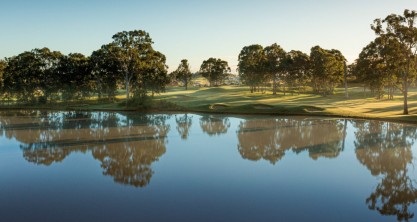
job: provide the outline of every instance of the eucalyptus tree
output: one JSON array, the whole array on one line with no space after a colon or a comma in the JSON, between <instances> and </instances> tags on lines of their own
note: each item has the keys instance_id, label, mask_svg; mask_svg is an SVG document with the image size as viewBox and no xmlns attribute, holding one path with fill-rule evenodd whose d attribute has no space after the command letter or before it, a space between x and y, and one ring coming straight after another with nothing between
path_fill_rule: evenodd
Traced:
<instances>
[{"instance_id":1,"label":"eucalyptus tree","mask_svg":"<svg viewBox=\"0 0 417 222\"><path fill-rule=\"evenodd\" d=\"M129 100L130 90L130 86L132 82L135 78L139 79L143 69L146 58L148 53L153 50L152 47L153 42L149 34L142 30L135 30L133 31L125 31L116 33L113 37L113 44L120 49L119 50L115 50L116 56L119 60L121 64L122 70L124 74L124 79L126 90L126 99Z\"/></svg>"},{"instance_id":2,"label":"eucalyptus tree","mask_svg":"<svg viewBox=\"0 0 417 222\"><path fill-rule=\"evenodd\" d=\"M265 75L264 69L265 59L265 55L264 50L262 46L257 44L255 45L245 46L241 51L238 58L238 69L239 75L242 80L245 84L249 85L251 93L255 92L257 87L259 87L261 83L265 82L267 75Z\"/></svg>"},{"instance_id":3,"label":"eucalyptus tree","mask_svg":"<svg viewBox=\"0 0 417 222\"><path fill-rule=\"evenodd\" d=\"M402 66L401 70L402 76L401 80L403 97L404 103L403 114L408 114L408 90L410 85L414 80L416 76L416 70L413 61L417 55L417 27L415 26L417 15L416 11L405 10L403 15L398 15L394 14L388 15L384 20L376 19L371 27L375 31L376 35L386 38L394 39L399 42L402 46L401 53L405 59L405 65Z\"/></svg>"},{"instance_id":4,"label":"eucalyptus tree","mask_svg":"<svg viewBox=\"0 0 417 222\"><path fill-rule=\"evenodd\" d=\"M7 64L8 64L4 71L4 79L5 91L24 101L29 101L34 102L36 98L36 95L43 95L46 100L53 92L57 92L60 86L59 78L56 75L56 70L62 56L61 52L51 51L47 48L43 48L41 49L35 49L31 51L27 51L20 54L6 59Z\"/></svg>"},{"instance_id":5,"label":"eucalyptus tree","mask_svg":"<svg viewBox=\"0 0 417 222\"><path fill-rule=\"evenodd\" d=\"M328 50L323 49L319 46L316 46L311 49L310 57L312 70L312 76L313 86L316 93L320 93L324 95L333 93L335 86L343 80L344 72L344 64L346 60L340 51L334 49Z\"/></svg>"},{"instance_id":6,"label":"eucalyptus tree","mask_svg":"<svg viewBox=\"0 0 417 222\"><path fill-rule=\"evenodd\" d=\"M293 87L296 86L298 87L298 92L300 92L302 87L303 89L311 79L311 72L310 57L306 54L300 51L293 50L288 53L284 65L285 63L285 69L287 73L285 80L287 83Z\"/></svg>"},{"instance_id":7,"label":"eucalyptus tree","mask_svg":"<svg viewBox=\"0 0 417 222\"><path fill-rule=\"evenodd\" d=\"M184 85L186 90L188 89L188 84L190 83L192 76L192 74L190 70L190 66L187 59L183 59L178 67L174 72L173 74L175 79L178 81L182 81Z\"/></svg>"},{"instance_id":8,"label":"eucalyptus tree","mask_svg":"<svg viewBox=\"0 0 417 222\"><path fill-rule=\"evenodd\" d=\"M284 65L285 67L286 55L287 57L285 50L283 50L280 46L275 43L270 46L265 47L264 50L264 54L265 58L264 69L266 74L273 82L273 95L276 95L277 89L277 82L275 82L279 79L280 80L284 78L285 70Z\"/></svg>"},{"instance_id":9,"label":"eucalyptus tree","mask_svg":"<svg viewBox=\"0 0 417 222\"><path fill-rule=\"evenodd\" d=\"M118 53L119 48L112 44L108 44L101 47L101 48L93 52L90 58L91 76L94 82L94 88L97 93L99 98L102 98L103 94L107 94L107 99L112 100L115 98L117 87L118 82L122 82L124 78L124 74L122 71L122 65L120 61L116 56Z\"/></svg>"},{"instance_id":10,"label":"eucalyptus tree","mask_svg":"<svg viewBox=\"0 0 417 222\"><path fill-rule=\"evenodd\" d=\"M203 77L207 78L210 83L210 86L217 85L219 85L224 80L227 75L231 70L227 62L217 58L210 58L207 60L203 61L203 62L200 68L200 73L201 73Z\"/></svg>"},{"instance_id":11,"label":"eucalyptus tree","mask_svg":"<svg viewBox=\"0 0 417 222\"><path fill-rule=\"evenodd\" d=\"M141 89L136 91L142 94L139 95L142 98L146 96L148 92L151 92L152 96L156 93L164 92L165 86L169 83L168 70L167 72L168 67L166 64L166 59L165 55L158 51L151 50L147 54L143 69L142 74L137 80L137 84Z\"/></svg>"},{"instance_id":12,"label":"eucalyptus tree","mask_svg":"<svg viewBox=\"0 0 417 222\"><path fill-rule=\"evenodd\" d=\"M366 86L370 88L371 92L376 95L378 99L382 98L384 93L385 77L384 79L383 70L384 64L381 57L379 56L377 48L375 42L372 42L365 47L364 47L362 51L359 55L359 58L355 62L354 68L353 72L354 72L357 80L364 83L364 92Z\"/></svg>"},{"instance_id":13,"label":"eucalyptus tree","mask_svg":"<svg viewBox=\"0 0 417 222\"><path fill-rule=\"evenodd\" d=\"M80 98L87 95L92 91L92 87L90 83L92 78L91 77L91 72L89 58L79 53L73 53L62 57L59 63L56 71L61 84L60 85L60 90L62 93L62 99L69 99Z\"/></svg>"},{"instance_id":14,"label":"eucalyptus tree","mask_svg":"<svg viewBox=\"0 0 417 222\"><path fill-rule=\"evenodd\" d=\"M396 88L402 90L403 84L399 84L402 78L401 67L404 67L406 60L401 52L403 46L395 39L382 36L377 38L365 47L360 54L358 59L356 61L355 71L357 78L370 88L372 92L376 94L377 98L380 99L385 95L385 88L388 88L388 98L393 99L394 92Z\"/></svg>"}]
</instances>

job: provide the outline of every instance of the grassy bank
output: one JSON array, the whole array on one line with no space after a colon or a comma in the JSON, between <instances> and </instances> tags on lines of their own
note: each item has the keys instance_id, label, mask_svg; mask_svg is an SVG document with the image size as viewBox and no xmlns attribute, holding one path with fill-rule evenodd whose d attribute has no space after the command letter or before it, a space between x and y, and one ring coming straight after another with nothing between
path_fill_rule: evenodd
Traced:
<instances>
[{"instance_id":1,"label":"grassy bank","mask_svg":"<svg viewBox=\"0 0 417 222\"><path fill-rule=\"evenodd\" d=\"M325 96L310 94L284 94L280 92L278 95L273 95L269 92L265 93L250 93L248 87L222 86L224 87L206 88L192 88L186 91L182 88L176 87L172 87L168 88L166 93L155 96L152 100L148 109L143 111L169 111L192 112L222 113L245 114L268 114L291 115L312 115L335 116L381 119L396 121L403 121L417 123L417 88L411 88L409 99L410 115L402 115L403 100L401 95L397 94L393 100L378 100L371 96L369 92L364 93L363 87L349 87L349 99L344 98L344 90L337 87L335 95ZM20 109L24 108L33 109L78 110L128 111L137 111L138 108L124 106L124 96L120 95L117 102L113 102L99 101L94 99L80 102L60 103L40 105L25 106L17 105L2 105L0 108Z\"/></svg>"}]
</instances>

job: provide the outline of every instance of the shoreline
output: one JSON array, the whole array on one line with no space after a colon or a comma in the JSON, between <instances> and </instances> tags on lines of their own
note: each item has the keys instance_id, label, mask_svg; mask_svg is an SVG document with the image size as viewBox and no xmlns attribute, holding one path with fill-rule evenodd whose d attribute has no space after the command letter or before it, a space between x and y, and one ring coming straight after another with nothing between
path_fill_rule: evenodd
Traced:
<instances>
[{"instance_id":1,"label":"shoreline","mask_svg":"<svg viewBox=\"0 0 417 222\"><path fill-rule=\"evenodd\" d=\"M295 113L281 112L274 112L274 110L261 110L264 112L247 112L243 111L237 112L233 110L230 111L222 109L220 110L208 110L188 109L181 107L181 109L169 109L153 108L149 109L125 108L97 108L69 107L62 107L0 107L0 111L34 110L47 111L69 111L92 112L135 112L143 114L156 114L160 113L177 114L187 113L194 114L212 114L221 115L244 116L276 116L289 117L293 116L312 117L321 117L344 118L348 119L369 120L388 122L407 124L417 126L417 117L411 116L405 116L396 118L390 117L373 117L350 114L351 115L336 114L321 112L301 113L293 112ZM416 118L411 120L410 119L406 119L403 117Z\"/></svg>"}]
</instances>

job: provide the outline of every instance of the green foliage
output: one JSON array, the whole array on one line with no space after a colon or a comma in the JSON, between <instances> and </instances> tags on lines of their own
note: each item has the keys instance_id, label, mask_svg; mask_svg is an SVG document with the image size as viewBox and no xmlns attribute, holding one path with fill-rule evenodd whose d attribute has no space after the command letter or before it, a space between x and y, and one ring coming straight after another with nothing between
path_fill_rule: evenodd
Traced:
<instances>
[{"instance_id":1,"label":"green foliage","mask_svg":"<svg viewBox=\"0 0 417 222\"><path fill-rule=\"evenodd\" d=\"M200 68L200 73L201 73L203 77L207 78L210 83L210 86L217 86L221 84L223 82L227 75L231 70L227 62L220 59L213 58L209 58L208 60L203 61L203 62Z\"/></svg>"},{"instance_id":2,"label":"green foliage","mask_svg":"<svg viewBox=\"0 0 417 222\"><path fill-rule=\"evenodd\" d=\"M311 49L310 57L312 72L312 78L313 86L316 92L324 95L333 94L334 92L334 88L343 80L344 70L344 63L346 60L340 51L332 49L333 50L327 50L323 49L319 46L316 46Z\"/></svg>"},{"instance_id":3,"label":"green foliage","mask_svg":"<svg viewBox=\"0 0 417 222\"><path fill-rule=\"evenodd\" d=\"M282 79L284 79L286 63L286 58L287 54L286 53L280 46L276 44L272 44L272 45L264 48L264 59L263 64L261 69L263 69L265 73L265 77L269 80L273 80L273 94L275 95L277 90L276 81Z\"/></svg>"},{"instance_id":4,"label":"green foliage","mask_svg":"<svg viewBox=\"0 0 417 222\"><path fill-rule=\"evenodd\" d=\"M77 99L84 97L94 90L89 83L92 79L91 72L90 59L79 53L75 53L62 57L59 62L57 73L59 77L62 97L64 100Z\"/></svg>"},{"instance_id":5,"label":"green foliage","mask_svg":"<svg viewBox=\"0 0 417 222\"><path fill-rule=\"evenodd\" d=\"M174 79L178 81L182 81L184 85L186 90L188 89L188 85L190 82L192 78L192 74L190 70L190 66L187 59L183 59L177 69L171 74Z\"/></svg>"},{"instance_id":6,"label":"green foliage","mask_svg":"<svg viewBox=\"0 0 417 222\"><path fill-rule=\"evenodd\" d=\"M238 67L239 75L242 81L246 84L250 86L252 93L256 88L256 87L261 85L267 78L264 71L264 66L265 56L263 48L261 45L251 45L249 46L245 46L241 51L238 58L239 64L238 62Z\"/></svg>"},{"instance_id":7,"label":"green foliage","mask_svg":"<svg viewBox=\"0 0 417 222\"><path fill-rule=\"evenodd\" d=\"M3 91L4 93L4 72L7 66L7 62L3 60L0 60L0 95Z\"/></svg>"},{"instance_id":8,"label":"green foliage","mask_svg":"<svg viewBox=\"0 0 417 222\"><path fill-rule=\"evenodd\" d=\"M116 51L120 49L112 44L106 44L108 45L103 45L100 49L93 52L90 58L91 77L94 82L94 88L100 99L105 95L107 95L107 99L114 100L116 95L117 87L117 83L123 80L122 64L117 57L118 52Z\"/></svg>"},{"instance_id":9,"label":"green foliage","mask_svg":"<svg viewBox=\"0 0 417 222\"><path fill-rule=\"evenodd\" d=\"M399 60L401 64L396 64L396 62L386 60L388 66L394 65L399 68L397 72L400 72L402 77L398 80L402 86L398 88L402 91L404 99L404 106L403 113L408 115L408 89L411 83L415 81L417 71L415 65L417 53L417 28L415 25L417 17L417 12L415 11L405 10L403 15L389 14L384 20L376 19L371 27L381 39L389 39L385 42L393 41L398 43L398 50L394 50L405 60ZM388 54L394 55L394 51Z\"/></svg>"}]
</instances>

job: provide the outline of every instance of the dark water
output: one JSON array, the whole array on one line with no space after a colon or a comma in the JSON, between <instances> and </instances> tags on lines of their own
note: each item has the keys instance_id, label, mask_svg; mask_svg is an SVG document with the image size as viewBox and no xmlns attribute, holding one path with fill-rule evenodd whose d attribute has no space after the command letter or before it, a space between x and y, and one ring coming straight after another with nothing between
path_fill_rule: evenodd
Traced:
<instances>
[{"instance_id":1,"label":"dark water","mask_svg":"<svg viewBox=\"0 0 417 222\"><path fill-rule=\"evenodd\" d=\"M143 115L132 113L84 112L0 112L0 221L240 221L416 221L417 190L416 149L417 128L412 125L373 121L310 117L232 117L213 115L162 115Z\"/></svg>"}]
</instances>

